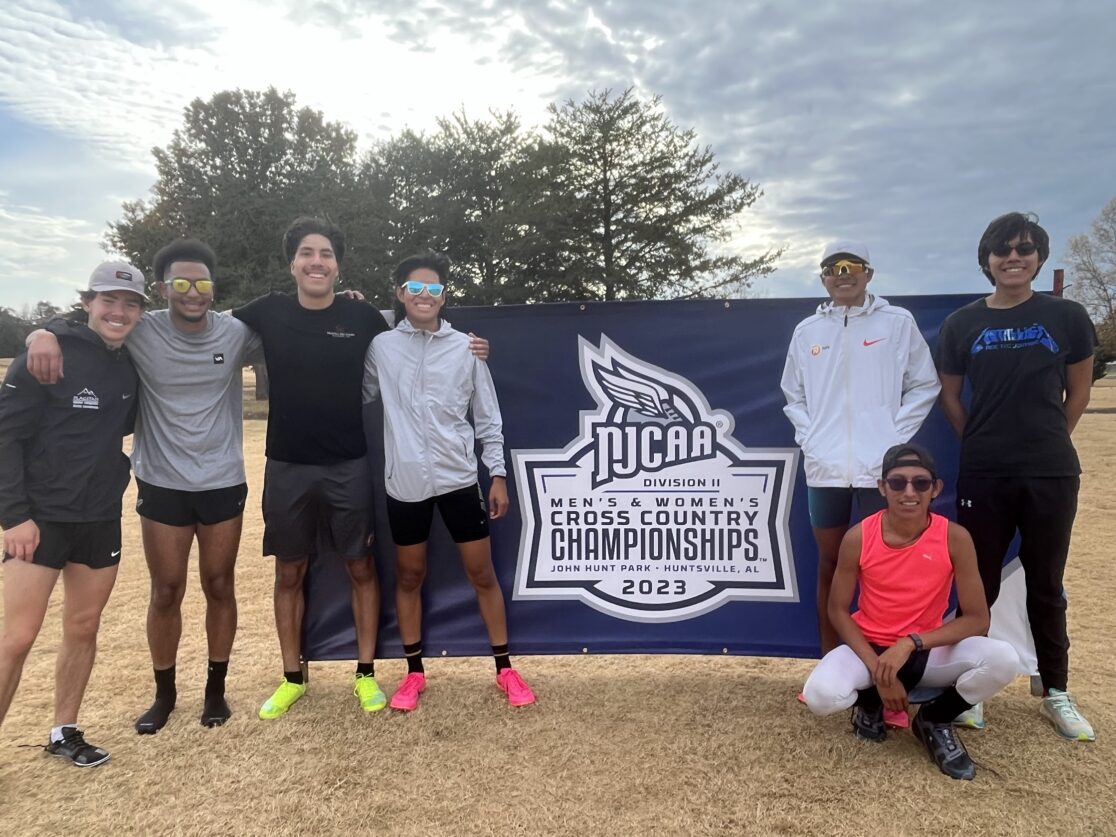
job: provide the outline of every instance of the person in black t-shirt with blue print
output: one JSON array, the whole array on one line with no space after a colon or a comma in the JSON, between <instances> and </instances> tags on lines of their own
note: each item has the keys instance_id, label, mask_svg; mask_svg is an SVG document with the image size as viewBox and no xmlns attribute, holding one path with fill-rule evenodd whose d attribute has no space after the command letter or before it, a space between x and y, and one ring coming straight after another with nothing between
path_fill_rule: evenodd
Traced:
<instances>
[{"instance_id":1,"label":"person in black t-shirt with blue print","mask_svg":"<svg viewBox=\"0 0 1116 837\"><path fill-rule=\"evenodd\" d=\"M1066 603L1062 585L1080 484L1080 464L1070 436L1089 400L1096 332L1084 308L1076 302L1034 292L1032 282L1049 255L1049 236L1033 216L1011 212L992 221L979 242L977 262L995 289L992 294L952 313L942 325L937 349L943 411L962 440L957 496L957 521L972 534L989 606L998 598L1003 557L1017 531L1020 537L1019 557L1026 577L1028 615L1044 690L1042 711L1062 737L1092 742L1095 733L1067 691L1069 643L1066 626ZM980 706L958 718L958 723L979 728L985 724ZM972 389L968 407L960 399L965 378Z\"/></svg>"}]
</instances>

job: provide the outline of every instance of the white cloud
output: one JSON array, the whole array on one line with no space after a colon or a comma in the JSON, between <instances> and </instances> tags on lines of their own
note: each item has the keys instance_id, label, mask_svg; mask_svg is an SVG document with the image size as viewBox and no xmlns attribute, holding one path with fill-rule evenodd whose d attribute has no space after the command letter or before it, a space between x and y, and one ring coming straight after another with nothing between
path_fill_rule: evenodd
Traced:
<instances>
[{"instance_id":1,"label":"white cloud","mask_svg":"<svg viewBox=\"0 0 1116 837\"><path fill-rule=\"evenodd\" d=\"M0 192L0 298L5 306L16 310L44 299L59 306L68 306L94 266L107 258L99 246L101 230L85 220L46 214L36 207L16 205L9 202L7 193ZM85 259L84 272L75 274L72 267L76 255Z\"/></svg>"}]
</instances>

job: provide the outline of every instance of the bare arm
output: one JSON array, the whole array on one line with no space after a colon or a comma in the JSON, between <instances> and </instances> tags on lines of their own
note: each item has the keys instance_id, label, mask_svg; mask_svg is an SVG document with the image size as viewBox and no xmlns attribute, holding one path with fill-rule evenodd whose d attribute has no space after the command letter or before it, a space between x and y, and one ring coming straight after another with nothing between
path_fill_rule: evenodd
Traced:
<instances>
[{"instance_id":1,"label":"bare arm","mask_svg":"<svg viewBox=\"0 0 1116 837\"><path fill-rule=\"evenodd\" d=\"M847 532L841 543L837 566L830 592L828 615L832 624L845 644L856 653L871 674L884 705L888 710L903 711L907 709L907 692L896 675L913 651L913 642L905 637L881 654L877 654L848 612L859 574L859 562L862 543L862 528L858 524Z\"/></svg>"},{"instance_id":2,"label":"bare arm","mask_svg":"<svg viewBox=\"0 0 1116 837\"><path fill-rule=\"evenodd\" d=\"M859 574L859 562L862 540L861 526L857 524L846 533L841 543L837 565L831 586L827 609L830 621L842 640L864 663L870 672L875 672L878 656L864 636L850 614L850 609Z\"/></svg>"},{"instance_id":3,"label":"bare arm","mask_svg":"<svg viewBox=\"0 0 1116 837\"><path fill-rule=\"evenodd\" d=\"M971 536L963 526L950 522L948 530L948 546L953 567L960 615L940 627L921 636L925 648L953 645L966 637L986 635L989 627L990 616L977 563L975 549Z\"/></svg>"},{"instance_id":4,"label":"bare arm","mask_svg":"<svg viewBox=\"0 0 1116 837\"><path fill-rule=\"evenodd\" d=\"M509 507L509 503L506 482L506 478L502 476L494 476L492 479L488 500L490 518L495 519L505 516Z\"/></svg>"},{"instance_id":5,"label":"bare arm","mask_svg":"<svg viewBox=\"0 0 1116 837\"><path fill-rule=\"evenodd\" d=\"M1073 432L1090 399L1092 382L1093 358L1089 357L1081 361L1067 366L1066 388L1064 406L1067 421L1068 431Z\"/></svg>"},{"instance_id":6,"label":"bare arm","mask_svg":"<svg viewBox=\"0 0 1116 837\"><path fill-rule=\"evenodd\" d=\"M967 420L967 412L961 400L961 395L964 379L963 375L952 375L944 373L939 373L941 388L939 396L939 402L943 411L958 437L962 437Z\"/></svg>"}]
</instances>

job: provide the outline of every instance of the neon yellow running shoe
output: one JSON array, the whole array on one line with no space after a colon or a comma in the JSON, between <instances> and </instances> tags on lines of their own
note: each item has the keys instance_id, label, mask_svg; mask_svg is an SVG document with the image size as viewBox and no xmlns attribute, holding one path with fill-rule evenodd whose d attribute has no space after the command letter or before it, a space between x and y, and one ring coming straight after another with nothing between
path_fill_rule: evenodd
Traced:
<instances>
[{"instance_id":1,"label":"neon yellow running shoe","mask_svg":"<svg viewBox=\"0 0 1116 837\"><path fill-rule=\"evenodd\" d=\"M368 713L376 712L382 710L387 705L387 698L372 675L356 674L354 680L353 693L359 700L362 709Z\"/></svg>"},{"instance_id":2,"label":"neon yellow running shoe","mask_svg":"<svg viewBox=\"0 0 1116 837\"><path fill-rule=\"evenodd\" d=\"M273 694L261 707L258 714L260 719L267 720L278 718L287 712L293 704L305 694L307 685L291 683L284 678L282 682Z\"/></svg>"}]
</instances>

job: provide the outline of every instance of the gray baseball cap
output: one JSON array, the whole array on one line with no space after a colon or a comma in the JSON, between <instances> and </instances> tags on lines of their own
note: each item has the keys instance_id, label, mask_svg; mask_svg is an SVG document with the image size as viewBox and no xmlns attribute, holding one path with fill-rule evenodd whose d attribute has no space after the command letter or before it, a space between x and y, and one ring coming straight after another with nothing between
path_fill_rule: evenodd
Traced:
<instances>
[{"instance_id":1,"label":"gray baseball cap","mask_svg":"<svg viewBox=\"0 0 1116 837\"><path fill-rule=\"evenodd\" d=\"M130 291L139 295L144 299L148 299L145 288L145 279L141 271L133 265L120 261L110 261L98 265L91 274L88 285L88 291L102 292L123 290Z\"/></svg>"}]
</instances>

